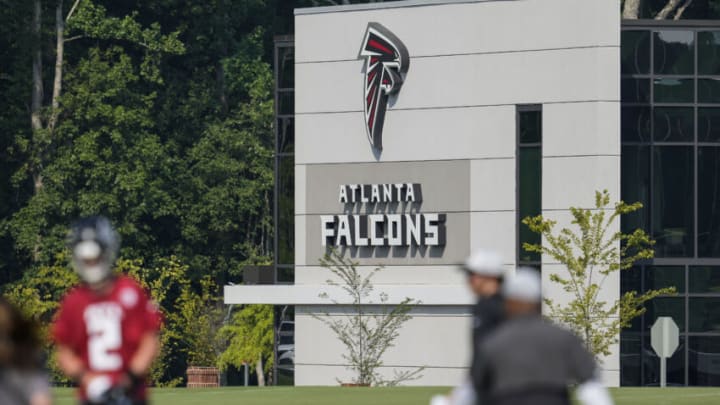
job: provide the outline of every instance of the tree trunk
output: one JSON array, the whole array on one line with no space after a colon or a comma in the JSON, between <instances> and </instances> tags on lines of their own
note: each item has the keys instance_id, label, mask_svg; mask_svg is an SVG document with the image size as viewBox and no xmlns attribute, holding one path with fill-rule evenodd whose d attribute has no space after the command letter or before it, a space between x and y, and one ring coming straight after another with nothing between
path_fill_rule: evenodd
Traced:
<instances>
[{"instance_id":1,"label":"tree trunk","mask_svg":"<svg viewBox=\"0 0 720 405\"><path fill-rule=\"evenodd\" d=\"M258 381L258 386L264 386L266 385L265 380L263 365L262 355L259 355L258 361L256 364L256 370Z\"/></svg>"},{"instance_id":2,"label":"tree trunk","mask_svg":"<svg viewBox=\"0 0 720 405\"><path fill-rule=\"evenodd\" d=\"M642 3L642 0L625 0L623 7L622 16L623 19L638 19L639 17L641 7Z\"/></svg>"},{"instance_id":3,"label":"tree trunk","mask_svg":"<svg viewBox=\"0 0 720 405\"><path fill-rule=\"evenodd\" d=\"M59 112L59 100L62 89L62 82L63 70L62 70L64 54L64 26L65 24L63 16L63 0L58 0L56 11L56 53L55 68L50 118L49 120L48 127L49 134L51 138L56 124Z\"/></svg>"},{"instance_id":4,"label":"tree trunk","mask_svg":"<svg viewBox=\"0 0 720 405\"><path fill-rule=\"evenodd\" d=\"M668 0L668 1L661 11L656 15L654 19L657 20L661 20L665 19L669 16L671 12L677 8L681 1L682 0Z\"/></svg>"},{"instance_id":5,"label":"tree trunk","mask_svg":"<svg viewBox=\"0 0 720 405\"><path fill-rule=\"evenodd\" d=\"M33 132L40 131L42 128L41 111L43 95L42 70L41 30L41 11L42 9L41 0L35 0L34 5L33 25L34 43L35 49L33 53L32 68L32 81L31 118L31 127Z\"/></svg>"}]
</instances>

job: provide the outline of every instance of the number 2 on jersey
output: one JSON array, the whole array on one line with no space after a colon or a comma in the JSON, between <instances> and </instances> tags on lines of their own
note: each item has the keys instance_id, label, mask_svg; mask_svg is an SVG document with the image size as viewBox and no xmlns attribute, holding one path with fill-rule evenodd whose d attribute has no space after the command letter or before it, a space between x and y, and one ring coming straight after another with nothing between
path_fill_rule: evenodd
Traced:
<instances>
[{"instance_id":1,"label":"number 2 on jersey","mask_svg":"<svg viewBox=\"0 0 720 405\"><path fill-rule=\"evenodd\" d=\"M121 323L122 317L122 310L116 303L103 303L88 306L85 311L84 316L87 330L88 340L88 357L90 369L94 371L115 371L122 368L122 358L118 351L122 345Z\"/></svg>"}]
</instances>

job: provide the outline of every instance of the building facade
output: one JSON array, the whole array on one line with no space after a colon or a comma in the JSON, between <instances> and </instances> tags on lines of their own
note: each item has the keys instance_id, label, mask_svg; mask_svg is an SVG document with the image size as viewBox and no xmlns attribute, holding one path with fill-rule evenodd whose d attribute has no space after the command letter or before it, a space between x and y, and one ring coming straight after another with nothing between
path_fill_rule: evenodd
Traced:
<instances>
[{"instance_id":1,"label":"building facade","mask_svg":"<svg viewBox=\"0 0 720 405\"><path fill-rule=\"evenodd\" d=\"M472 299L459 266L474 249L483 248L500 252L509 271L519 265L536 266L543 274L543 294L561 303L569 298L548 276L567 271L558 262L522 251L522 242L541 241L520 222L525 216L541 214L558 222L558 227L570 226L569 206L593 208L595 190L608 190L612 200L642 201L646 208L623 221L623 229L644 228L658 240L656 258L604 281L601 297L610 302L626 291L677 285L680 295L654 299L600 365L606 385L657 385L659 362L649 345L649 329L656 316L672 316L681 328L681 346L668 364L670 385L720 385L720 322L714 322L720 302L719 249L720 212L717 208L720 114L712 107L720 91L720 29L707 24L620 22L619 1L581 2L570 0L465 1L404 1L296 10L294 38L283 38L276 43L276 99L278 146L276 157L276 264L279 286L226 286L225 303L266 303L294 306L294 381L296 385L332 385L352 378L342 357L343 345L315 315L342 317L349 313L348 297L325 284L330 274L318 261L332 247L357 263L364 274L383 266L374 278L376 291L387 294L389 305L410 297L421 301L384 359L383 375L425 367L415 385L455 385L466 375L470 353L470 315ZM367 305L367 311L382 310L383 306Z\"/></svg>"}]
</instances>

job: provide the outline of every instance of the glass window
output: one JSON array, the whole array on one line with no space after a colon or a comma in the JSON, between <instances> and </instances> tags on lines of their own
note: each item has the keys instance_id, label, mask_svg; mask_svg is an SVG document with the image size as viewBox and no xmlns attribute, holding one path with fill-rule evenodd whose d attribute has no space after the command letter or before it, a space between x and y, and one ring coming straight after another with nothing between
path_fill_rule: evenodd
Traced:
<instances>
[{"instance_id":1,"label":"glass window","mask_svg":"<svg viewBox=\"0 0 720 405\"><path fill-rule=\"evenodd\" d=\"M700 386L720 386L720 336L693 336L689 337L688 358L689 367L688 372L688 380L689 385Z\"/></svg>"},{"instance_id":2,"label":"glass window","mask_svg":"<svg viewBox=\"0 0 720 405\"><path fill-rule=\"evenodd\" d=\"M294 91L290 90L288 91L278 91L277 96L278 100L278 104L277 109L279 115L294 115Z\"/></svg>"},{"instance_id":3,"label":"glass window","mask_svg":"<svg viewBox=\"0 0 720 405\"><path fill-rule=\"evenodd\" d=\"M519 132L520 130L519 140L520 144L539 143L542 141L542 118L541 111L519 111Z\"/></svg>"},{"instance_id":4,"label":"glass window","mask_svg":"<svg viewBox=\"0 0 720 405\"><path fill-rule=\"evenodd\" d=\"M720 103L720 79L698 79L698 103Z\"/></svg>"},{"instance_id":5,"label":"glass window","mask_svg":"<svg viewBox=\"0 0 720 405\"><path fill-rule=\"evenodd\" d=\"M673 355L667 359L666 368L667 366L667 377L666 382L668 386L681 386L685 384L685 336L679 337L679 346ZM649 333L643 338L643 350L644 354L643 361L644 380L643 385L648 386L659 386L660 380L660 360L655 353L651 346Z\"/></svg>"},{"instance_id":6,"label":"glass window","mask_svg":"<svg viewBox=\"0 0 720 405\"><path fill-rule=\"evenodd\" d=\"M621 81L621 98L622 102L641 103L648 103L650 100L650 83L649 79L643 79L623 78Z\"/></svg>"},{"instance_id":7,"label":"glass window","mask_svg":"<svg viewBox=\"0 0 720 405\"><path fill-rule=\"evenodd\" d=\"M278 264L294 264L294 158L291 156L279 157L278 166L278 191L277 210L278 224L277 229L278 235Z\"/></svg>"},{"instance_id":8,"label":"glass window","mask_svg":"<svg viewBox=\"0 0 720 405\"><path fill-rule=\"evenodd\" d=\"M622 140L625 142L649 142L650 138L651 125L650 124L650 107L623 107L621 110L621 128Z\"/></svg>"},{"instance_id":9,"label":"glass window","mask_svg":"<svg viewBox=\"0 0 720 405\"><path fill-rule=\"evenodd\" d=\"M669 30L667 31L658 31L654 33L654 72L657 74L694 74L694 33L691 31L685 31Z\"/></svg>"},{"instance_id":10,"label":"glass window","mask_svg":"<svg viewBox=\"0 0 720 405\"><path fill-rule=\"evenodd\" d=\"M635 266L628 269L621 271L621 294L632 291L640 292L642 287L641 284L641 267Z\"/></svg>"},{"instance_id":11,"label":"glass window","mask_svg":"<svg viewBox=\"0 0 720 405\"><path fill-rule=\"evenodd\" d=\"M643 145L622 145L621 174L621 191L622 199L628 203L641 202L644 207L630 214L624 215L621 220L621 225L623 232L629 233L639 228L649 232L650 194L650 147Z\"/></svg>"},{"instance_id":12,"label":"glass window","mask_svg":"<svg viewBox=\"0 0 720 405\"><path fill-rule=\"evenodd\" d=\"M645 280L645 290L666 288L669 287L675 287L678 293L685 293L685 266L653 266L651 267L646 267Z\"/></svg>"},{"instance_id":13,"label":"glass window","mask_svg":"<svg viewBox=\"0 0 720 405\"><path fill-rule=\"evenodd\" d=\"M642 346L640 334L631 332L623 332L621 337L620 344L621 386L637 386L641 384L641 354Z\"/></svg>"},{"instance_id":14,"label":"glass window","mask_svg":"<svg viewBox=\"0 0 720 405\"><path fill-rule=\"evenodd\" d=\"M689 300L689 328L690 332L720 332L720 297L716 298L699 298L691 297Z\"/></svg>"},{"instance_id":15,"label":"glass window","mask_svg":"<svg viewBox=\"0 0 720 405\"><path fill-rule=\"evenodd\" d=\"M653 111L653 120L654 124L653 133L653 138L655 142L693 142L694 138L694 111L692 107L655 107Z\"/></svg>"},{"instance_id":16,"label":"glass window","mask_svg":"<svg viewBox=\"0 0 720 405\"><path fill-rule=\"evenodd\" d=\"M284 117L277 119L277 128L278 136L277 143L278 153L294 153L294 117Z\"/></svg>"},{"instance_id":17,"label":"glass window","mask_svg":"<svg viewBox=\"0 0 720 405\"><path fill-rule=\"evenodd\" d=\"M698 74L703 75L713 75L720 74L720 31L709 31L707 32L698 32Z\"/></svg>"},{"instance_id":18,"label":"glass window","mask_svg":"<svg viewBox=\"0 0 720 405\"><path fill-rule=\"evenodd\" d=\"M294 47L289 46L287 47L278 48L278 68L277 70L278 74L278 81L277 88L294 88Z\"/></svg>"},{"instance_id":19,"label":"glass window","mask_svg":"<svg viewBox=\"0 0 720 405\"><path fill-rule=\"evenodd\" d=\"M652 218L653 236L656 241L656 257L686 257L694 255L693 246L694 239L693 230L694 213L693 188L693 148L689 146L660 146L654 148L654 171L652 205Z\"/></svg>"},{"instance_id":20,"label":"glass window","mask_svg":"<svg viewBox=\"0 0 720 405\"><path fill-rule=\"evenodd\" d=\"M720 266L691 266L689 272L689 293L701 293L720 294Z\"/></svg>"},{"instance_id":21,"label":"glass window","mask_svg":"<svg viewBox=\"0 0 720 405\"><path fill-rule=\"evenodd\" d=\"M711 147L698 147L698 255L701 257L720 257L720 147Z\"/></svg>"},{"instance_id":22,"label":"glass window","mask_svg":"<svg viewBox=\"0 0 720 405\"><path fill-rule=\"evenodd\" d=\"M698 109L698 142L720 142L720 108L702 107Z\"/></svg>"},{"instance_id":23,"label":"glass window","mask_svg":"<svg viewBox=\"0 0 720 405\"><path fill-rule=\"evenodd\" d=\"M528 216L535 216L541 214L541 147L521 147L518 152L519 166L519 191L518 189L519 221ZM530 230L527 225L520 223L519 224L519 261L540 261L540 254L533 252L528 252L522 249L523 243L538 244L541 242L540 235Z\"/></svg>"},{"instance_id":24,"label":"glass window","mask_svg":"<svg viewBox=\"0 0 720 405\"><path fill-rule=\"evenodd\" d=\"M621 38L621 72L624 74L645 74L649 73L650 52L650 38L649 31L622 31Z\"/></svg>"},{"instance_id":25,"label":"glass window","mask_svg":"<svg viewBox=\"0 0 720 405\"><path fill-rule=\"evenodd\" d=\"M660 103L694 103L694 86L693 79L661 78L654 80L654 101Z\"/></svg>"},{"instance_id":26,"label":"glass window","mask_svg":"<svg viewBox=\"0 0 720 405\"><path fill-rule=\"evenodd\" d=\"M658 317L667 316L672 318L679 328L681 332L685 332L685 297L661 297L655 298L645 304L646 311L644 315L644 319L645 329L649 331L656 321Z\"/></svg>"}]
</instances>

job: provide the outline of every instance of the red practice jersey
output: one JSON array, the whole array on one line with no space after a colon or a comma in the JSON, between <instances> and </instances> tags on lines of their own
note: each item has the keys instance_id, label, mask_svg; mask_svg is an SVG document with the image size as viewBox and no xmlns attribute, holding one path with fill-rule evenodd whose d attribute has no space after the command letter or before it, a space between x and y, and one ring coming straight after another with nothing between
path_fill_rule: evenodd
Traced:
<instances>
[{"instance_id":1,"label":"red practice jersey","mask_svg":"<svg viewBox=\"0 0 720 405\"><path fill-rule=\"evenodd\" d=\"M106 295L100 295L84 285L76 287L67 294L61 304L51 333L56 343L68 347L80 357L88 371L108 375L116 383L128 369L129 363L139 346L142 337L149 332L158 332L162 318L156 306L149 298L145 291L131 278L122 275L116 277L111 292ZM145 399L145 389L143 383L133 395L136 399ZM81 388L80 395L82 399L87 398Z\"/></svg>"}]
</instances>

